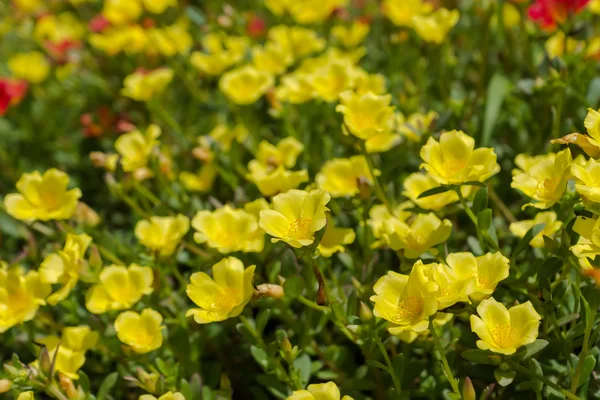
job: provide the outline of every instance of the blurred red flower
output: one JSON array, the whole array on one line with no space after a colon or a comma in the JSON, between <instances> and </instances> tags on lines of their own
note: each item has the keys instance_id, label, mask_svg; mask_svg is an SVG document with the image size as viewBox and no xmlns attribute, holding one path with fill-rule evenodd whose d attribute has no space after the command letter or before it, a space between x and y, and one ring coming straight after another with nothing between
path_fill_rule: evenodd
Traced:
<instances>
[{"instance_id":1,"label":"blurred red flower","mask_svg":"<svg viewBox=\"0 0 600 400\"><path fill-rule=\"evenodd\" d=\"M585 7L590 0L537 0L528 8L528 14L531 19L546 29L554 29L557 23L563 23L569 16L577 13Z\"/></svg>"},{"instance_id":2,"label":"blurred red flower","mask_svg":"<svg viewBox=\"0 0 600 400\"><path fill-rule=\"evenodd\" d=\"M27 91L28 86L27 81L10 78L0 78L0 116L4 115L10 106L17 104L25 95Z\"/></svg>"}]
</instances>

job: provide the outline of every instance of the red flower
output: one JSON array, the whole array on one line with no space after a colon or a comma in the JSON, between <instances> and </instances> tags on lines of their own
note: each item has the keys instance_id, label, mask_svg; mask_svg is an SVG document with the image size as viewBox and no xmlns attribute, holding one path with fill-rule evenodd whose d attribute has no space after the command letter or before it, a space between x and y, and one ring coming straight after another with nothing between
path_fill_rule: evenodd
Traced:
<instances>
[{"instance_id":1,"label":"red flower","mask_svg":"<svg viewBox=\"0 0 600 400\"><path fill-rule=\"evenodd\" d=\"M255 15L251 14L248 19L246 27L246 31L248 36L256 38L256 37L260 37L264 35L266 31L267 25L264 19Z\"/></svg>"},{"instance_id":2,"label":"red flower","mask_svg":"<svg viewBox=\"0 0 600 400\"><path fill-rule=\"evenodd\" d=\"M82 47L81 42L79 41L74 41L67 39L57 42L45 41L44 45L48 53L57 63L61 65L66 63L68 59L68 55L70 51L78 49Z\"/></svg>"},{"instance_id":3,"label":"red flower","mask_svg":"<svg viewBox=\"0 0 600 400\"><path fill-rule=\"evenodd\" d=\"M0 116L4 115L9 107L18 103L25 96L28 86L27 82L23 80L19 80L10 78L0 78Z\"/></svg>"},{"instance_id":4,"label":"red flower","mask_svg":"<svg viewBox=\"0 0 600 400\"><path fill-rule=\"evenodd\" d=\"M110 25L110 23L103 15L99 15L95 17L88 23L88 27L90 31L97 33L101 32L105 29Z\"/></svg>"},{"instance_id":5,"label":"red flower","mask_svg":"<svg viewBox=\"0 0 600 400\"><path fill-rule=\"evenodd\" d=\"M554 29L557 23L563 23L570 15L575 14L585 7L590 0L537 0L529 7L528 12L529 18L536 22L546 29Z\"/></svg>"}]
</instances>

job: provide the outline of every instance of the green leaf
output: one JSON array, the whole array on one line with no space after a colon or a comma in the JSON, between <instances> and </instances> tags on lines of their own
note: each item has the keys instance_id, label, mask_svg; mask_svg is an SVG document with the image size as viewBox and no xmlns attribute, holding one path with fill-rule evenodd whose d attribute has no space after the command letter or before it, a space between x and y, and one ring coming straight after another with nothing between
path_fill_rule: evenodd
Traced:
<instances>
[{"instance_id":1,"label":"green leaf","mask_svg":"<svg viewBox=\"0 0 600 400\"><path fill-rule=\"evenodd\" d=\"M496 380L500 385L504 387L510 385L513 381L516 374L516 372L512 370L506 371L503 370L499 368L495 368L494 375Z\"/></svg>"},{"instance_id":2,"label":"green leaf","mask_svg":"<svg viewBox=\"0 0 600 400\"><path fill-rule=\"evenodd\" d=\"M299 275L296 275L289 278L284 282L283 286L285 294L291 298L296 298L300 296L304 290L306 285L303 277Z\"/></svg>"},{"instance_id":3,"label":"green leaf","mask_svg":"<svg viewBox=\"0 0 600 400\"><path fill-rule=\"evenodd\" d=\"M481 146L490 146L493 130L496 125L503 102L511 90L511 83L509 79L504 76L499 74L495 74L490 81L487 89L482 138L481 142Z\"/></svg>"},{"instance_id":4,"label":"green leaf","mask_svg":"<svg viewBox=\"0 0 600 400\"><path fill-rule=\"evenodd\" d=\"M532 366L532 370L539 375L542 376L544 375L541 366L537 360L532 358L530 361ZM536 380L535 378L531 380L532 389L537 393L541 393L542 387L543 389L543 383L537 379Z\"/></svg>"},{"instance_id":5,"label":"green leaf","mask_svg":"<svg viewBox=\"0 0 600 400\"><path fill-rule=\"evenodd\" d=\"M588 92L587 94L587 98L589 105L596 109L600 103L600 77L595 77L592 81L589 86Z\"/></svg>"},{"instance_id":6,"label":"green leaf","mask_svg":"<svg viewBox=\"0 0 600 400\"><path fill-rule=\"evenodd\" d=\"M446 186L439 186L425 191L418 196L418 199L431 196L449 191L450 189Z\"/></svg>"},{"instance_id":7,"label":"green leaf","mask_svg":"<svg viewBox=\"0 0 600 400\"><path fill-rule=\"evenodd\" d=\"M488 208L486 208L486 209L480 212L477 217L478 217L478 226L481 231L486 232L489 230L492 225L492 210Z\"/></svg>"},{"instance_id":8,"label":"green leaf","mask_svg":"<svg viewBox=\"0 0 600 400\"><path fill-rule=\"evenodd\" d=\"M298 375L301 381L303 387L306 386L310 379L311 371L311 359L309 355L305 353L303 353L293 361L293 365L296 369L298 371Z\"/></svg>"},{"instance_id":9,"label":"green leaf","mask_svg":"<svg viewBox=\"0 0 600 400\"><path fill-rule=\"evenodd\" d=\"M596 360L594 356L592 355L588 355L585 359L583 369L578 383L578 387L582 386L588 379L590 375L594 369L596 364Z\"/></svg>"},{"instance_id":10,"label":"green leaf","mask_svg":"<svg viewBox=\"0 0 600 400\"><path fill-rule=\"evenodd\" d=\"M117 382L119 376L118 372L114 372L106 376L99 389L95 400L105 400L110 392Z\"/></svg>"},{"instance_id":11,"label":"green leaf","mask_svg":"<svg viewBox=\"0 0 600 400\"><path fill-rule=\"evenodd\" d=\"M473 203L472 209L474 214L477 215L482 211L488 207L488 193L487 186L486 186L479 188L474 198Z\"/></svg>"},{"instance_id":12,"label":"green leaf","mask_svg":"<svg viewBox=\"0 0 600 400\"><path fill-rule=\"evenodd\" d=\"M563 265L563 261L556 257L551 257L546 259L540 267L538 274L538 279L540 282L544 281L548 282L551 276L553 276Z\"/></svg>"},{"instance_id":13,"label":"green leaf","mask_svg":"<svg viewBox=\"0 0 600 400\"><path fill-rule=\"evenodd\" d=\"M372 360L367 360L366 363L370 366L381 369L389 373L387 366L378 361Z\"/></svg>"},{"instance_id":14,"label":"green leaf","mask_svg":"<svg viewBox=\"0 0 600 400\"><path fill-rule=\"evenodd\" d=\"M262 349L256 346L251 346L250 350L251 354L257 363L263 367L265 370L268 366L269 362L267 353Z\"/></svg>"},{"instance_id":15,"label":"green leaf","mask_svg":"<svg viewBox=\"0 0 600 400\"><path fill-rule=\"evenodd\" d=\"M256 319L256 330L259 335L261 334L269 320L271 313L271 309L265 309L261 311L260 311Z\"/></svg>"},{"instance_id":16,"label":"green leaf","mask_svg":"<svg viewBox=\"0 0 600 400\"><path fill-rule=\"evenodd\" d=\"M521 359L525 360L530 358L545 348L549 343L548 341L541 339L537 339L536 341L525 346L516 353L513 357L520 360Z\"/></svg>"},{"instance_id":17,"label":"green leaf","mask_svg":"<svg viewBox=\"0 0 600 400\"><path fill-rule=\"evenodd\" d=\"M492 364L490 357L491 354L487 351L476 349L470 349L461 353L462 357L467 360L479 364Z\"/></svg>"},{"instance_id":18,"label":"green leaf","mask_svg":"<svg viewBox=\"0 0 600 400\"><path fill-rule=\"evenodd\" d=\"M461 186L471 186L484 187L486 186L485 183L478 181L469 181L462 183Z\"/></svg>"},{"instance_id":19,"label":"green leaf","mask_svg":"<svg viewBox=\"0 0 600 400\"><path fill-rule=\"evenodd\" d=\"M529 242L543 230L546 224L537 224L530 228L519 242L515 248L511 257L515 258L524 250L526 249L529 244Z\"/></svg>"}]
</instances>

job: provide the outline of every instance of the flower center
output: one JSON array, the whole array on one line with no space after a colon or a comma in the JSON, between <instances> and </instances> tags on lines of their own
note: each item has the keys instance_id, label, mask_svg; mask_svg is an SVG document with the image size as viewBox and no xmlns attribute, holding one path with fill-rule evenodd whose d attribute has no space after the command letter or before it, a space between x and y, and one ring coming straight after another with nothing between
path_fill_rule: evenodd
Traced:
<instances>
[{"instance_id":1,"label":"flower center","mask_svg":"<svg viewBox=\"0 0 600 400\"><path fill-rule=\"evenodd\" d=\"M465 168L467 160L461 159L451 158L449 159L445 159L443 165L448 174L455 174L461 171Z\"/></svg>"},{"instance_id":2,"label":"flower center","mask_svg":"<svg viewBox=\"0 0 600 400\"><path fill-rule=\"evenodd\" d=\"M307 238L309 235L309 230L312 220L308 218L300 218L290 223L288 232L288 236L293 239L298 239Z\"/></svg>"},{"instance_id":3,"label":"flower center","mask_svg":"<svg viewBox=\"0 0 600 400\"><path fill-rule=\"evenodd\" d=\"M494 329L490 330L490 333L494 341L499 348L507 348L514 347L517 337L516 332L508 325L501 325L503 326L498 326Z\"/></svg>"},{"instance_id":4,"label":"flower center","mask_svg":"<svg viewBox=\"0 0 600 400\"><path fill-rule=\"evenodd\" d=\"M538 183L537 187L537 191L540 198L544 199L553 197L557 195L557 187L560 180L555 177L553 178L546 178L541 182Z\"/></svg>"},{"instance_id":5,"label":"flower center","mask_svg":"<svg viewBox=\"0 0 600 400\"><path fill-rule=\"evenodd\" d=\"M400 301L397 307L397 312L392 321L393 322L400 325L407 324L414 320L421 314L423 307L422 301L415 296L410 296Z\"/></svg>"}]
</instances>

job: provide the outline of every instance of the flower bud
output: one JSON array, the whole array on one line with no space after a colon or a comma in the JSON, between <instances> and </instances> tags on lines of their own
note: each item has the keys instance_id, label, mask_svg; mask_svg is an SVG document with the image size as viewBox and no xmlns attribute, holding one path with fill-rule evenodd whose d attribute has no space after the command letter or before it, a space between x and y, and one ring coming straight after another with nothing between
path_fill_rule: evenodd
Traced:
<instances>
[{"instance_id":1,"label":"flower bud","mask_svg":"<svg viewBox=\"0 0 600 400\"><path fill-rule=\"evenodd\" d=\"M476 400L476 393L474 388L472 382L469 377L466 377L464 383L462 392L462 396L464 400Z\"/></svg>"},{"instance_id":2,"label":"flower bud","mask_svg":"<svg viewBox=\"0 0 600 400\"><path fill-rule=\"evenodd\" d=\"M373 318L373 314L371 310L365 303L361 301L360 304L359 312L359 316L362 322L365 323L369 322Z\"/></svg>"},{"instance_id":3,"label":"flower bud","mask_svg":"<svg viewBox=\"0 0 600 400\"><path fill-rule=\"evenodd\" d=\"M12 385L12 383L10 380L6 379L0 379L0 393L5 393L9 391Z\"/></svg>"},{"instance_id":4,"label":"flower bud","mask_svg":"<svg viewBox=\"0 0 600 400\"><path fill-rule=\"evenodd\" d=\"M268 297L278 299L284 296L284 291L282 286L274 284L261 284L257 286L257 293L259 297Z\"/></svg>"}]
</instances>

